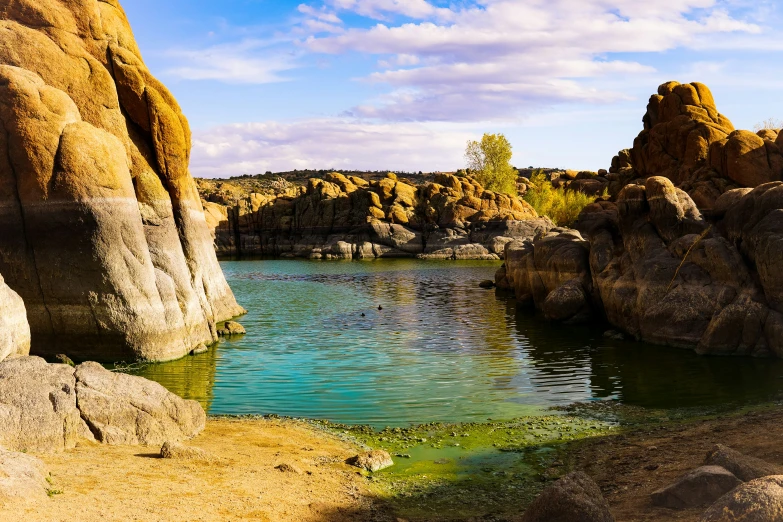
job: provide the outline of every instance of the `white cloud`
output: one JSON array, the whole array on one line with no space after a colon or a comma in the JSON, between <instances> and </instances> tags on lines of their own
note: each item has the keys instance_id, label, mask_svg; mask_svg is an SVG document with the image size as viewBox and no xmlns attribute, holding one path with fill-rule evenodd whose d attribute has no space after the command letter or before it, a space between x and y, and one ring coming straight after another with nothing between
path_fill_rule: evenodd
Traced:
<instances>
[{"instance_id":1,"label":"white cloud","mask_svg":"<svg viewBox=\"0 0 783 522\"><path fill-rule=\"evenodd\" d=\"M435 124L401 123L370 123L352 119L325 118L285 122L269 122L226 125L194 133L191 169L194 175L200 177L220 177L297 169L315 169L332 168L377 170L382 169L417 171L423 168L446 170L462 166L465 141L475 138L475 132L453 126L446 128Z\"/></svg>"},{"instance_id":2,"label":"white cloud","mask_svg":"<svg viewBox=\"0 0 783 522\"><path fill-rule=\"evenodd\" d=\"M187 80L214 80L226 83L239 83L260 84L287 81L280 73L297 67L294 58L289 54L269 49L277 42L255 39L246 39L237 43L217 45L197 50L188 50L176 49L168 51L167 55L185 64L167 70L168 74ZM259 56L261 50L264 56Z\"/></svg>"},{"instance_id":3,"label":"white cloud","mask_svg":"<svg viewBox=\"0 0 783 522\"><path fill-rule=\"evenodd\" d=\"M353 27L338 35L307 37L300 45L312 52L328 54L362 53L379 56L378 65L387 70L370 74L364 80L391 86L393 91L353 108L349 114L405 121L449 120L454 121L518 117L541 105L568 102L609 102L628 98L624 94L590 87L584 80L652 74L656 69L641 62L645 53L657 53L683 47L697 47L724 40L726 35L759 35L761 26L731 15L724 2L713 0L660 0L656 2L625 0L485 0L465 7L451 7L448 14L425 0L328 0L330 6L374 18L379 13L394 13L418 20L401 24L383 23L367 28ZM636 53L635 60L615 60L606 57L616 53Z\"/></svg>"}]
</instances>

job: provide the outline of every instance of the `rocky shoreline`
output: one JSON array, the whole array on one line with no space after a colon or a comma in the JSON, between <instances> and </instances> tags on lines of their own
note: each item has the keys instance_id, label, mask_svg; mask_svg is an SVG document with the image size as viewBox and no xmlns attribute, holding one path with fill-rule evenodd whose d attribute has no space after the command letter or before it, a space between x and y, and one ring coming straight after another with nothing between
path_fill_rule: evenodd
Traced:
<instances>
[{"instance_id":1,"label":"rocky shoreline","mask_svg":"<svg viewBox=\"0 0 783 522\"><path fill-rule=\"evenodd\" d=\"M276 194L245 193L226 182L198 180L208 225L213 235L217 254L222 257L272 257L334 260L392 258L501 260L505 244L513 240L530 238L553 227L551 221L541 217L521 198L485 190L475 179L447 174L437 174L432 182L421 185L399 179L391 172L385 179L368 181L358 177L332 173L321 179L311 178L306 187L292 187Z\"/></svg>"},{"instance_id":2,"label":"rocky shoreline","mask_svg":"<svg viewBox=\"0 0 783 522\"><path fill-rule=\"evenodd\" d=\"M629 337L658 344L692 348L701 354L783 357L783 249L783 155L780 148L783 133L734 131L729 120L717 113L710 92L704 85L667 83L651 99L645 119L645 128L630 151L624 151L615 159L609 177L612 195L584 209L573 229L554 229L534 239L506 244L504 268L496 276L497 287L514 290L519 303L540 309L548 319L567 322L605 321Z\"/></svg>"}]
</instances>

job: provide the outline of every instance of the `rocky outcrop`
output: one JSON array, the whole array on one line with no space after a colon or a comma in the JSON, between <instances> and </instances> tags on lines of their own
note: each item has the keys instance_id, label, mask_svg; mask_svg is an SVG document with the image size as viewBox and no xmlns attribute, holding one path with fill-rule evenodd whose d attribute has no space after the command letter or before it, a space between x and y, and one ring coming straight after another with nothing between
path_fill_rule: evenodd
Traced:
<instances>
[{"instance_id":1,"label":"rocky outcrop","mask_svg":"<svg viewBox=\"0 0 783 522\"><path fill-rule=\"evenodd\" d=\"M32 353L47 355L66 353L77 359L122 360L168 360L183 356L196 346L216 340L214 324L242 313L217 263L196 186L189 174L190 129L173 96L145 67L122 8L115 0L19 0L0 9L0 119L3 125L0 141L0 270L9 286L24 299L32 335Z\"/></svg>"},{"instance_id":2,"label":"rocky outcrop","mask_svg":"<svg viewBox=\"0 0 783 522\"><path fill-rule=\"evenodd\" d=\"M6 284L0 275L0 361L10 356L22 356L29 355L31 339L30 329L23 300L12 290Z\"/></svg>"},{"instance_id":3,"label":"rocky outcrop","mask_svg":"<svg viewBox=\"0 0 783 522\"><path fill-rule=\"evenodd\" d=\"M741 480L746 482L759 478L772 475L783 475L783 466L776 465L760 459L743 454L724 445L718 444L708 453L705 463L709 466L719 466L726 469Z\"/></svg>"},{"instance_id":4,"label":"rocky outcrop","mask_svg":"<svg viewBox=\"0 0 783 522\"><path fill-rule=\"evenodd\" d=\"M739 136L715 109L707 88L696 84L686 87L666 84L652 101L645 119L645 128L630 152L621 154L613 162L612 183L616 183L614 197L601 199L584 209L573 230L555 229L532 240L508 243L505 253L505 268L497 276L498 287L513 289L520 302L533 305L554 321L607 320L613 327L635 338L654 343L693 348L705 354L769 356L783 357L783 210L783 183L775 166L776 144L766 141L764 168L754 166L745 152L739 159L712 165L711 154L731 150ZM739 171L753 172L760 177L753 182L747 175L741 182ZM709 170L711 189L700 183ZM769 181L755 187L741 186L762 180Z\"/></svg>"},{"instance_id":5,"label":"rocky outcrop","mask_svg":"<svg viewBox=\"0 0 783 522\"><path fill-rule=\"evenodd\" d=\"M590 477L581 472L573 472L560 479L542 492L524 514L521 520L525 522L614 522L614 518L609 509L609 505L598 486Z\"/></svg>"},{"instance_id":6,"label":"rocky outcrop","mask_svg":"<svg viewBox=\"0 0 783 522\"><path fill-rule=\"evenodd\" d=\"M39 357L20 357L0 363L0 446L16 451L50 452L74 448L79 440L95 440L109 444L158 444L192 438L204 429L206 417L199 403L181 399L158 384L142 378L110 372L96 363L83 363L75 368L64 364L48 364Z\"/></svg>"},{"instance_id":7,"label":"rocky outcrop","mask_svg":"<svg viewBox=\"0 0 783 522\"><path fill-rule=\"evenodd\" d=\"M232 189L216 195L208 182L202 181L202 194L208 222L213 230L216 251L222 255L259 255L324 259L355 259L389 257L415 257L433 259L500 259L505 244L515 238L530 237L553 226L548 220L538 218L534 210L520 198L487 191L473 179L444 174L435 175L435 182L417 186L401 181L391 173L387 178L369 182L361 178L334 173L322 179L310 179L307 187L294 187L276 195L249 194L238 198Z\"/></svg>"},{"instance_id":8,"label":"rocky outcrop","mask_svg":"<svg viewBox=\"0 0 783 522\"><path fill-rule=\"evenodd\" d=\"M701 211L711 209L722 194L735 188L755 187L764 183L783 180L783 140L776 131L764 130L757 133L736 129L728 119L718 112L712 93L705 85L699 83L683 84L669 82L660 86L657 93L651 97L643 120L644 129L635 140L632 148L622 152L614 158L608 177L612 193L616 195L630 181L656 176L663 176L688 193Z\"/></svg>"},{"instance_id":9,"label":"rocky outcrop","mask_svg":"<svg viewBox=\"0 0 783 522\"><path fill-rule=\"evenodd\" d=\"M722 497L706 511L699 522L767 522L779 520L783 520L783 476L771 476L757 479L744 484Z\"/></svg>"}]
</instances>

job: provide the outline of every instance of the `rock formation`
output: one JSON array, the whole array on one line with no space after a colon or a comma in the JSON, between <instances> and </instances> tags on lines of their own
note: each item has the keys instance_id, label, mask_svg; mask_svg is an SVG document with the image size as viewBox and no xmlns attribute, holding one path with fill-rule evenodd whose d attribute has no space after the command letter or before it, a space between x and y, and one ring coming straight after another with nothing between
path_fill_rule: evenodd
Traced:
<instances>
[{"instance_id":1,"label":"rock formation","mask_svg":"<svg viewBox=\"0 0 783 522\"><path fill-rule=\"evenodd\" d=\"M30 329L23 300L12 290L6 284L0 275L0 362L7 357L17 355L22 356L29 355L31 339Z\"/></svg>"},{"instance_id":2,"label":"rock formation","mask_svg":"<svg viewBox=\"0 0 783 522\"><path fill-rule=\"evenodd\" d=\"M644 119L645 128L631 148L615 158L608 178L613 196L586 207L572 230L555 229L531 241L517 241L506 245L504 269L497 276L498 286L513 289L519 301L540 308L549 319L567 321L603 319L632 337L650 342L697 349L700 353L783 357L783 203L783 158L779 160L779 134L767 132L756 135L734 130L726 118L718 114L708 89L701 84L681 85L668 82L652 99Z\"/></svg>"},{"instance_id":3,"label":"rock formation","mask_svg":"<svg viewBox=\"0 0 783 522\"><path fill-rule=\"evenodd\" d=\"M204 429L206 418L205 412L197 402L179 398L158 384L140 377L110 372L96 363L83 363L75 368L64 364L48 364L39 357L19 357L0 362L0 446L13 451L55 452L74 448L79 440L97 441L108 444L160 444L192 438Z\"/></svg>"},{"instance_id":4,"label":"rock formation","mask_svg":"<svg viewBox=\"0 0 783 522\"><path fill-rule=\"evenodd\" d=\"M196 187L189 173L190 129L175 99L145 66L124 13L117 0L19 0L0 7L0 117L4 132L0 133L0 270L9 286L24 299L32 335L32 353L47 355L66 353L77 359L122 360L170 360L187 354L193 347L215 340L215 323L242 313L217 263Z\"/></svg>"},{"instance_id":5,"label":"rock formation","mask_svg":"<svg viewBox=\"0 0 783 522\"><path fill-rule=\"evenodd\" d=\"M357 177L332 173L321 179L311 179L306 187L294 187L283 193L273 196L252 193L244 196L224 198L208 194L209 182L202 182L207 219L214 231L216 250L223 255L262 255L324 259L341 259L391 257L416 257L434 259L500 259L505 244L514 238L530 237L553 226L547 219L538 219L534 210L520 198L488 191L473 179L444 174L436 175L434 183L415 186L400 180L393 174L384 179L369 182Z\"/></svg>"}]
</instances>

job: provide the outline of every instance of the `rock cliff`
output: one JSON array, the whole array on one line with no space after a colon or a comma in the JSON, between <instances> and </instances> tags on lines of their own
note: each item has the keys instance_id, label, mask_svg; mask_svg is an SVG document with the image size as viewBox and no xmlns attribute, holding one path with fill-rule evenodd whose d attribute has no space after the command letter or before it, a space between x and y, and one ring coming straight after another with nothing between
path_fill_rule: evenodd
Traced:
<instances>
[{"instance_id":1,"label":"rock cliff","mask_svg":"<svg viewBox=\"0 0 783 522\"><path fill-rule=\"evenodd\" d=\"M32 337L32 353L48 355L64 352L77 359L120 360L169 360L185 355L195 346L215 340L215 323L242 313L217 263L196 186L188 171L191 139L188 123L170 92L146 69L122 8L116 0L19 0L0 4L0 222L0 270L8 285L25 301Z\"/></svg>"},{"instance_id":2,"label":"rock cliff","mask_svg":"<svg viewBox=\"0 0 783 522\"><path fill-rule=\"evenodd\" d=\"M332 173L321 179L310 179L307 187L294 187L275 195L250 194L237 195L229 188L226 197L217 197L202 185L207 220L214 232L216 250L222 255L260 255L325 259L354 259L388 257L416 257L428 259L500 259L506 243L515 238L530 237L553 226L549 220L538 217L535 211L520 198L485 190L475 179L438 174L433 182L415 186L390 174L384 179L369 182L358 177Z\"/></svg>"},{"instance_id":3,"label":"rock cliff","mask_svg":"<svg viewBox=\"0 0 783 522\"><path fill-rule=\"evenodd\" d=\"M505 266L497 275L498 286L513 289L521 303L539 308L550 319L562 321L606 320L613 326L638 339L661 344L695 348L699 353L783 357L783 216L783 163L778 132L764 131L757 134L734 130L729 121L718 113L709 90L704 85L667 83L653 96L644 119L645 128L630 149L616 157L608 177L614 195L585 208L573 230L555 229L530 241L516 241L505 246Z\"/></svg>"}]
</instances>

